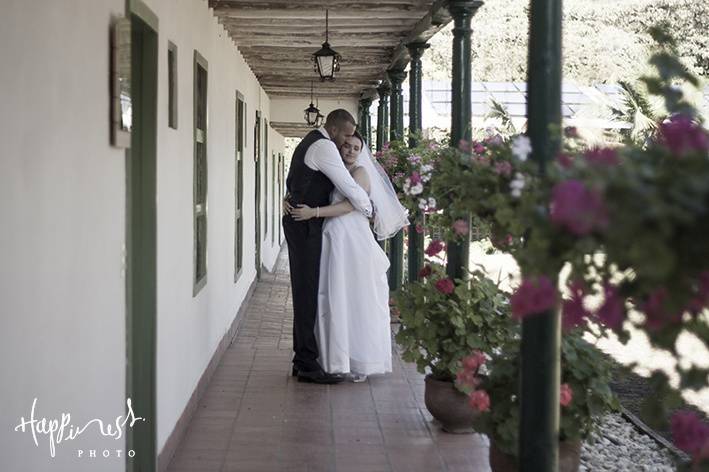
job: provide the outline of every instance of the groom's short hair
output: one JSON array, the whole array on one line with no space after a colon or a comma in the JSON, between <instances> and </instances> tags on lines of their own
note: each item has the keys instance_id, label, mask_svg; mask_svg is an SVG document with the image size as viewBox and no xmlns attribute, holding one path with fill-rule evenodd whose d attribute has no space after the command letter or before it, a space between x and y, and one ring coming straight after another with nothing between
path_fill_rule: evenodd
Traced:
<instances>
[{"instance_id":1,"label":"groom's short hair","mask_svg":"<svg viewBox=\"0 0 709 472\"><path fill-rule=\"evenodd\" d=\"M347 123L349 123L356 126L356 122L354 117L345 109L335 109L328 114L326 119L325 126L331 126L340 127Z\"/></svg>"}]
</instances>

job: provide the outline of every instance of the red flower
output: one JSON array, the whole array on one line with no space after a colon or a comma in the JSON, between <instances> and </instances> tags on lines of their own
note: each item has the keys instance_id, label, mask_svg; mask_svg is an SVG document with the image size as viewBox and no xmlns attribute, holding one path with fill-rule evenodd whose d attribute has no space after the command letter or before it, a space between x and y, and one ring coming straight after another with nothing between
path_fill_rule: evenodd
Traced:
<instances>
[{"instance_id":1,"label":"red flower","mask_svg":"<svg viewBox=\"0 0 709 472\"><path fill-rule=\"evenodd\" d=\"M540 276L532 279L524 279L511 298L511 306L513 318L520 320L530 315L541 313L549 309L553 308L557 300L557 293L556 289L548 278L544 276Z\"/></svg>"},{"instance_id":2,"label":"red flower","mask_svg":"<svg viewBox=\"0 0 709 472\"><path fill-rule=\"evenodd\" d=\"M709 425L703 422L696 413L688 411L680 411L673 414L671 421L671 429L673 441L676 446L696 458L700 455L700 454L709 444Z\"/></svg>"},{"instance_id":3,"label":"red flower","mask_svg":"<svg viewBox=\"0 0 709 472\"><path fill-rule=\"evenodd\" d=\"M566 383L560 385L560 393L559 397L560 405L564 407L568 406L571 402L573 397L573 392L570 386Z\"/></svg>"},{"instance_id":4,"label":"red flower","mask_svg":"<svg viewBox=\"0 0 709 472\"><path fill-rule=\"evenodd\" d=\"M474 350L470 355L463 357L462 362L463 368L466 370L475 372L476 370L486 362L486 357L482 352L478 350Z\"/></svg>"},{"instance_id":5,"label":"red flower","mask_svg":"<svg viewBox=\"0 0 709 472\"><path fill-rule=\"evenodd\" d=\"M604 291L605 297L604 302L597 312L598 317L602 323L611 328L620 328L625 317L625 308L623 300L618 295L616 287L615 287L607 283L604 286Z\"/></svg>"},{"instance_id":6,"label":"red flower","mask_svg":"<svg viewBox=\"0 0 709 472\"><path fill-rule=\"evenodd\" d=\"M607 211L601 194L588 188L582 181L571 179L556 184L552 190L552 197L550 217L552 223L562 227L577 236L585 236L595 229L601 229L608 225Z\"/></svg>"},{"instance_id":7,"label":"red flower","mask_svg":"<svg viewBox=\"0 0 709 472\"><path fill-rule=\"evenodd\" d=\"M456 383L463 385L467 385L475 387L480 383L480 379L475 375L475 371L465 370L467 369L460 369L456 374Z\"/></svg>"},{"instance_id":8,"label":"red flower","mask_svg":"<svg viewBox=\"0 0 709 472\"><path fill-rule=\"evenodd\" d=\"M435 284L437 290L442 293L446 295L453 293L455 287L453 281L449 278L444 278L438 280Z\"/></svg>"},{"instance_id":9,"label":"red flower","mask_svg":"<svg viewBox=\"0 0 709 472\"><path fill-rule=\"evenodd\" d=\"M688 116L684 115L677 115L660 125L660 140L672 153L678 156L682 156L692 151L705 152L709 150L709 138L704 130Z\"/></svg>"},{"instance_id":10,"label":"red flower","mask_svg":"<svg viewBox=\"0 0 709 472\"><path fill-rule=\"evenodd\" d=\"M490 409L490 400L488 394L483 390L475 390L469 394L469 404L473 410L480 412L484 412Z\"/></svg>"},{"instance_id":11,"label":"red flower","mask_svg":"<svg viewBox=\"0 0 709 472\"><path fill-rule=\"evenodd\" d=\"M432 272L432 269L430 265L425 265L419 272L418 276L420 277L418 278L424 278L430 276Z\"/></svg>"},{"instance_id":12,"label":"red flower","mask_svg":"<svg viewBox=\"0 0 709 472\"><path fill-rule=\"evenodd\" d=\"M562 301L562 324L564 329L566 330L574 328L580 325L584 319L590 316L590 312L584 308L583 302L583 298L585 294L585 288L583 282L579 281L574 281L569 287L572 294L571 299Z\"/></svg>"},{"instance_id":13,"label":"red flower","mask_svg":"<svg viewBox=\"0 0 709 472\"><path fill-rule=\"evenodd\" d=\"M434 256L444 249L445 246L444 246L443 242L437 239L433 239L425 250L424 252L429 256L432 257Z\"/></svg>"},{"instance_id":14,"label":"red flower","mask_svg":"<svg viewBox=\"0 0 709 472\"><path fill-rule=\"evenodd\" d=\"M583 154L589 164L600 165L616 165L619 161L619 155L615 149L606 147L595 147L588 150Z\"/></svg>"}]
</instances>

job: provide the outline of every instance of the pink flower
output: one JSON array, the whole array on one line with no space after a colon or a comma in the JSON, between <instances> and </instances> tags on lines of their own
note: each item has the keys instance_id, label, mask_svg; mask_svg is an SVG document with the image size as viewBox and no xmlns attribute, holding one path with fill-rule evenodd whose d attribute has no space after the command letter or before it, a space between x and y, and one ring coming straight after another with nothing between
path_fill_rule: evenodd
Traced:
<instances>
[{"instance_id":1,"label":"pink flower","mask_svg":"<svg viewBox=\"0 0 709 472\"><path fill-rule=\"evenodd\" d=\"M583 298L585 294L585 288L582 281L574 281L569 287L572 294L570 299L562 301L562 324L564 329L566 330L574 328L580 325L584 319L590 316L590 312L584 308L583 302Z\"/></svg>"},{"instance_id":2,"label":"pink flower","mask_svg":"<svg viewBox=\"0 0 709 472\"><path fill-rule=\"evenodd\" d=\"M411 176L410 177L410 181L412 186L417 184L421 182L421 178L419 173L417 172L412 172Z\"/></svg>"},{"instance_id":3,"label":"pink flower","mask_svg":"<svg viewBox=\"0 0 709 472\"><path fill-rule=\"evenodd\" d=\"M433 150L435 150L439 148L439 146L438 144L434 142L430 142L428 145L428 149Z\"/></svg>"},{"instance_id":4,"label":"pink flower","mask_svg":"<svg viewBox=\"0 0 709 472\"><path fill-rule=\"evenodd\" d=\"M681 321L681 313L671 313L667 311L665 304L666 304L667 292L665 288L661 288L652 292L644 303L642 304L641 308L646 317L645 323L647 328L654 331L662 328L668 323L675 323Z\"/></svg>"},{"instance_id":5,"label":"pink flower","mask_svg":"<svg viewBox=\"0 0 709 472\"><path fill-rule=\"evenodd\" d=\"M443 242L437 239L435 239L430 242L428 246L425 250L425 254L432 257L434 256L444 249L445 246L444 246Z\"/></svg>"},{"instance_id":6,"label":"pink flower","mask_svg":"<svg viewBox=\"0 0 709 472\"><path fill-rule=\"evenodd\" d=\"M463 152L470 152L471 150L471 142L463 139L460 139L458 143L458 149Z\"/></svg>"},{"instance_id":7,"label":"pink flower","mask_svg":"<svg viewBox=\"0 0 709 472\"><path fill-rule=\"evenodd\" d=\"M423 225L417 223L415 226L415 229L416 233L422 234L424 232L424 228Z\"/></svg>"},{"instance_id":8,"label":"pink flower","mask_svg":"<svg viewBox=\"0 0 709 472\"><path fill-rule=\"evenodd\" d=\"M381 158L383 155L383 151L380 150L375 152L375 157L377 158Z\"/></svg>"},{"instance_id":9,"label":"pink flower","mask_svg":"<svg viewBox=\"0 0 709 472\"><path fill-rule=\"evenodd\" d=\"M452 227L455 233L459 236L467 235L469 232L469 227L467 221L466 221L462 219L458 219L453 223Z\"/></svg>"},{"instance_id":10,"label":"pink flower","mask_svg":"<svg viewBox=\"0 0 709 472\"><path fill-rule=\"evenodd\" d=\"M682 156L693 151L704 152L709 151L709 138L704 130L688 116L684 115L677 115L660 125L660 140L664 146L668 148L672 153L678 156Z\"/></svg>"},{"instance_id":11,"label":"pink flower","mask_svg":"<svg viewBox=\"0 0 709 472\"><path fill-rule=\"evenodd\" d=\"M409 163L413 164L414 165L419 164L421 161L421 157L417 155L410 155L408 158Z\"/></svg>"},{"instance_id":12,"label":"pink flower","mask_svg":"<svg viewBox=\"0 0 709 472\"><path fill-rule=\"evenodd\" d=\"M560 405L564 407L568 406L571 402L573 397L573 392L570 386L566 383L560 385L560 392L559 397Z\"/></svg>"},{"instance_id":13,"label":"pink flower","mask_svg":"<svg viewBox=\"0 0 709 472\"><path fill-rule=\"evenodd\" d=\"M615 149L606 147L595 147L588 150L583 154L589 164L600 165L616 165L619 161L619 155Z\"/></svg>"},{"instance_id":14,"label":"pink flower","mask_svg":"<svg viewBox=\"0 0 709 472\"><path fill-rule=\"evenodd\" d=\"M474 142L472 146L472 150L477 154L481 154L485 152L486 148L485 147L482 143L478 142Z\"/></svg>"},{"instance_id":15,"label":"pink flower","mask_svg":"<svg viewBox=\"0 0 709 472\"><path fill-rule=\"evenodd\" d=\"M499 239L490 240L493 245L493 246L499 249L504 249L508 246L510 246L513 242L514 241L512 235L508 234L506 236Z\"/></svg>"},{"instance_id":16,"label":"pink flower","mask_svg":"<svg viewBox=\"0 0 709 472\"><path fill-rule=\"evenodd\" d=\"M572 166L573 162L573 158L571 155L564 153L559 153L556 158L557 161L559 165L563 168L568 168Z\"/></svg>"},{"instance_id":17,"label":"pink flower","mask_svg":"<svg viewBox=\"0 0 709 472\"><path fill-rule=\"evenodd\" d=\"M497 146L497 145L501 145L503 142L503 138L498 134L491 136L485 138L483 142L488 145Z\"/></svg>"},{"instance_id":18,"label":"pink flower","mask_svg":"<svg viewBox=\"0 0 709 472\"><path fill-rule=\"evenodd\" d=\"M475 372L481 366L486 362L486 357L482 352L478 350L474 350L470 355L463 357L462 362L463 368L466 370Z\"/></svg>"},{"instance_id":19,"label":"pink flower","mask_svg":"<svg viewBox=\"0 0 709 472\"><path fill-rule=\"evenodd\" d=\"M703 422L696 413L689 411L680 411L673 414L671 421L671 431L674 444L680 449L697 458L705 447L706 448L709 441L709 425Z\"/></svg>"},{"instance_id":20,"label":"pink flower","mask_svg":"<svg viewBox=\"0 0 709 472\"><path fill-rule=\"evenodd\" d=\"M535 278L528 278L524 279L511 298L511 306L513 318L520 320L530 315L542 313L546 310L553 308L557 300L557 292L550 279L545 276L539 276Z\"/></svg>"},{"instance_id":21,"label":"pink flower","mask_svg":"<svg viewBox=\"0 0 709 472\"><path fill-rule=\"evenodd\" d=\"M453 281L449 278L444 278L438 280L435 284L437 290L441 293L447 295L453 293L455 287Z\"/></svg>"},{"instance_id":22,"label":"pink flower","mask_svg":"<svg viewBox=\"0 0 709 472\"><path fill-rule=\"evenodd\" d=\"M507 161L503 161L495 163L494 170L497 174L502 175L509 176L512 174L513 168L511 163Z\"/></svg>"},{"instance_id":23,"label":"pink flower","mask_svg":"<svg viewBox=\"0 0 709 472\"><path fill-rule=\"evenodd\" d=\"M601 322L608 327L616 329L621 327L622 323L625 318L625 307L622 299L617 292L617 288L607 283L604 286L604 292L605 298L603 304L598 310L597 315Z\"/></svg>"},{"instance_id":24,"label":"pink flower","mask_svg":"<svg viewBox=\"0 0 709 472\"><path fill-rule=\"evenodd\" d=\"M390 143L388 142L384 142L382 146L382 150L386 151L387 150L390 148Z\"/></svg>"},{"instance_id":25,"label":"pink flower","mask_svg":"<svg viewBox=\"0 0 709 472\"><path fill-rule=\"evenodd\" d=\"M586 187L584 183L578 180L572 179L557 183L552 190L552 197L550 217L553 224L560 226L577 236L585 236L595 229L601 229L608 225L607 209L600 193Z\"/></svg>"},{"instance_id":26,"label":"pink flower","mask_svg":"<svg viewBox=\"0 0 709 472\"><path fill-rule=\"evenodd\" d=\"M464 369L460 369L456 374L456 383L463 385L468 385L474 387L480 383L480 379L476 376L475 371L468 370Z\"/></svg>"},{"instance_id":27,"label":"pink flower","mask_svg":"<svg viewBox=\"0 0 709 472\"><path fill-rule=\"evenodd\" d=\"M487 393L483 390L475 390L469 394L469 404L472 409L479 412L484 412L490 409L490 399Z\"/></svg>"},{"instance_id":28,"label":"pink flower","mask_svg":"<svg viewBox=\"0 0 709 472\"><path fill-rule=\"evenodd\" d=\"M424 278L430 276L432 272L432 269L430 265L425 265L419 272L419 278Z\"/></svg>"}]
</instances>

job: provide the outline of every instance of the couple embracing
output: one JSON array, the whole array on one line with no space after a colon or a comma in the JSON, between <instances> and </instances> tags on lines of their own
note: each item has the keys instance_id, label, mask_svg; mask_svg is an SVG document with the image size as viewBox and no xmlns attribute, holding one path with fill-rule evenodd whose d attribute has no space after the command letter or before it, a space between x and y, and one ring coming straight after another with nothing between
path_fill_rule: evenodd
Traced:
<instances>
[{"instance_id":1,"label":"couple embracing","mask_svg":"<svg viewBox=\"0 0 709 472\"><path fill-rule=\"evenodd\" d=\"M383 169L374 160L368 145L356 131L356 123L349 111L338 109L328 114L324 126L307 134L295 149L287 179L287 194L284 206L283 226L288 246L294 316L293 345L294 353L292 373L301 381L325 384L339 383L348 377L355 381L364 381L368 375L390 373L392 364L389 307L389 289L386 274L390 263L375 238L385 239L393 236L408 223L407 212L398 201L395 190Z\"/></svg>"}]
</instances>

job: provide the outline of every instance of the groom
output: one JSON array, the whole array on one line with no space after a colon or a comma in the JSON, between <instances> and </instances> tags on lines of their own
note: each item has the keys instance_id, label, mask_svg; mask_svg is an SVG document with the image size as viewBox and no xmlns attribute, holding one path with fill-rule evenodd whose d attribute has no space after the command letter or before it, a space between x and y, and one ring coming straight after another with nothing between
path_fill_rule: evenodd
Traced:
<instances>
[{"instance_id":1,"label":"groom","mask_svg":"<svg viewBox=\"0 0 709 472\"><path fill-rule=\"evenodd\" d=\"M287 178L287 201L292 207L303 203L314 209L329 205L331 192L336 187L352 204L359 211L369 217L373 210L367 193L357 185L344 165L338 150L347 138L354 134L356 126L353 116L345 109L337 109L328 114L324 126L307 134L295 149ZM283 218L283 227L288 247L294 315L293 344L294 351L293 366L293 375L297 375L298 381L331 384L341 382L343 377L325 373L317 361L319 353L315 335L323 218L314 218L304 221L296 221L287 213Z\"/></svg>"}]
</instances>

